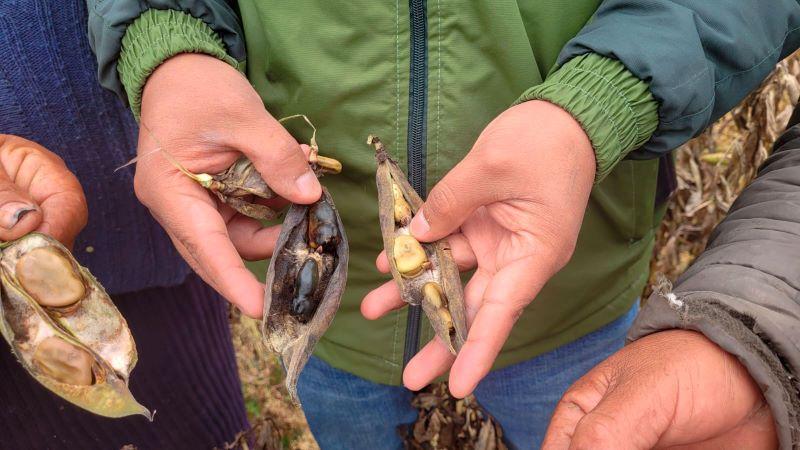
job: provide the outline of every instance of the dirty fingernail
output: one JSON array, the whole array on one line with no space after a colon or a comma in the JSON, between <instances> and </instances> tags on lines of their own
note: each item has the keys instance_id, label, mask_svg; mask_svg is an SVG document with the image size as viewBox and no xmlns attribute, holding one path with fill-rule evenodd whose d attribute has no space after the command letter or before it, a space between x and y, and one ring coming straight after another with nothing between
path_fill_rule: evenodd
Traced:
<instances>
[{"instance_id":1,"label":"dirty fingernail","mask_svg":"<svg viewBox=\"0 0 800 450\"><path fill-rule=\"evenodd\" d=\"M296 186L299 191L305 193L310 193L316 190L316 187L318 183L317 179L314 173L310 171L308 171L297 178L295 181Z\"/></svg>"},{"instance_id":2,"label":"dirty fingernail","mask_svg":"<svg viewBox=\"0 0 800 450\"><path fill-rule=\"evenodd\" d=\"M419 237L423 236L430 230L430 226L426 219L424 215L424 211L420 211L413 219L411 223L411 230L413 235Z\"/></svg>"},{"instance_id":3,"label":"dirty fingernail","mask_svg":"<svg viewBox=\"0 0 800 450\"><path fill-rule=\"evenodd\" d=\"M0 226L7 230L12 229L27 213L37 210L36 206L20 202L11 202L0 207Z\"/></svg>"}]
</instances>

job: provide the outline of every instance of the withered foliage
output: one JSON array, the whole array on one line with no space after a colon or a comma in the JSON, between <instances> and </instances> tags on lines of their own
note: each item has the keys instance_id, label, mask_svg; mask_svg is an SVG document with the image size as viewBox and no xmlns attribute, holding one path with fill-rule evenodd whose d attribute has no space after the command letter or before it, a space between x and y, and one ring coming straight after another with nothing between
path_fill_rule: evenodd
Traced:
<instances>
[{"instance_id":1,"label":"withered foliage","mask_svg":"<svg viewBox=\"0 0 800 450\"><path fill-rule=\"evenodd\" d=\"M769 155L772 145L785 128L800 94L800 53L796 53L778 65L773 73L759 89L749 95L742 103L696 138L680 148L676 153L677 191L671 200L664 220L657 234L657 242L651 266L651 286L659 273L674 281L704 249L711 231L722 220L735 199L754 177L758 168Z\"/></svg>"},{"instance_id":2,"label":"withered foliage","mask_svg":"<svg viewBox=\"0 0 800 450\"><path fill-rule=\"evenodd\" d=\"M507 450L502 440L502 430L492 417L480 408L473 396L469 396L464 399L456 399L450 396L444 383L439 383L429 387L417 394L411 404L419 410L419 416L415 424L399 430L403 435L407 436L405 448L411 450L453 449L476 450Z\"/></svg>"},{"instance_id":3,"label":"withered foliage","mask_svg":"<svg viewBox=\"0 0 800 450\"><path fill-rule=\"evenodd\" d=\"M676 153L678 189L670 203L665 219L657 234L657 242L651 267L651 279L654 283L656 274L663 274L672 281L685 270L704 248L711 230L722 219L740 191L753 179L757 169L768 155L772 144L783 130L800 95L800 54L795 54L777 66L776 70L760 88L749 96L733 111L721 119L700 136L682 147ZM261 418L269 419L273 430L281 436L279 448L306 449L318 448L309 431L302 412L292 405L282 384L282 370L275 357L264 350L256 322L232 312L231 320L238 364L251 423L259 423ZM418 420L405 431L409 437L406 446L410 449L504 449L501 429L491 418L480 410L473 397L459 401L448 395L445 384L433 385L417 395L413 404L421 411Z\"/></svg>"}]
</instances>

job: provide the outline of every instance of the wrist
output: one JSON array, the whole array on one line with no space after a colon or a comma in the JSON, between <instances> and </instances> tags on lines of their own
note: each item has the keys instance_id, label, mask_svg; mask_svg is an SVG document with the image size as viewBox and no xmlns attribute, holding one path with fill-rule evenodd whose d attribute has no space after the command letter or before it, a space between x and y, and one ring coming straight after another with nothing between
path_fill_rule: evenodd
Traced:
<instances>
[{"instance_id":1,"label":"wrist","mask_svg":"<svg viewBox=\"0 0 800 450\"><path fill-rule=\"evenodd\" d=\"M595 153L590 138L579 122L565 109L555 104L542 100L532 100L515 105L508 110L520 119L519 125L525 129L535 127L539 142L534 151L558 151L558 157L566 159L565 163L571 168L571 175L576 181L591 186L595 178L597 165Z\"/></svg>"},{"instance_id":2,"label":"wrist","mask_svg":"<svg viewBox=\"0 0 800 450\"><path fill-rule=\"evenodd\" d=\"M152 72L143 88L141 101L143 112L145 103L148 99L159 98L164 94L172 92L183 83L195 78L198 73L206 76L220 70L235 70L219 59L205 54L191 53L181 53L167 59ZM185 98L192 98L195 93L185 93Z\"/></svg>"},{"instance_id":3,"label":"wrist","mask_svg":"<svg viewBox=\"0 0 800 450\"><path fill-rule=\"evenodd\" d=\"M544 100L560 106L571 113L581 125L590 138L596 155L596 181L601 181L627 154L643 145L650 137L658 125L658 104L650 93L648 84L637 78L620 62L595 54L587 54L572 59L547 77L544 82L527 90L517 101Z\"/></svg>"}]
</instances>

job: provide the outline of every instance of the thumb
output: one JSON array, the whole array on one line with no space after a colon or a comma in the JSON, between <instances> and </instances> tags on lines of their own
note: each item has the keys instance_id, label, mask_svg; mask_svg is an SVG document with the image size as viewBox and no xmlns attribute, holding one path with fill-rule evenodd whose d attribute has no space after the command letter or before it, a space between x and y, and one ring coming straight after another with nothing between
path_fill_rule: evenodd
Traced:
<instances>
[{"instance_id":1,"label":"thumb","mask_svg":"<svg viewBox=\"0 0 800 450\"><path fill-rule=\"evenodd\" d=\"M462 224L476 209L493 201L495 196L489 180L484 176L484 171L473 154L468 154L466 158L458 164L440 181L431 190L424 204L412 221L410 226L413 236L421 241L426 242L434 241L446 237L458 229Z\"/></svg>"},{"instance_id":2,"label":"thumb","mask_svg":"<svg viewBox=\"0 0 800 450\"><path fill-rule=\"evenodd\" d=\"M320 198L322 192L320 184L316 176L309 166L308 159L301 146L280 123L264 111L259 126L238 133L239 148L252 162L269 187L273 189L280 196L293 203L306 204L312 203Z\"/></svg>"},{"instance_id":3,"label":"thumb","mask_svg":"<svg viewBox=\"0 0 800 450\"><path fill-rule=\"evenodd\" d=\"M3 169L0 169L0 240L5 241L17 239L34 230L42 223L43 217L41 210L33 200L14 183Z\"/></svg>"}]
</instances>

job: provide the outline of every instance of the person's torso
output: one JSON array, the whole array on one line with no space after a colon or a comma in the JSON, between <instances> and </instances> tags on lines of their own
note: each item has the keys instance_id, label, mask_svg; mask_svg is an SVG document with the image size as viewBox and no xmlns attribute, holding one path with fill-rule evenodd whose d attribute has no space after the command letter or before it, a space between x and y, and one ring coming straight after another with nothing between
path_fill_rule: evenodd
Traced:
<instances>
[{"instance_id":1,"label":"person's torso","mask_svg":"<svg viewBox=\"0 0 800 450\"><path fill-rule=\"evenodd\" d=\"M431 0L347 2L239 0L248 49L247 75L262 97L268 110L277 117L306 113L317 127L321 152L343 161L344 173L322 179L332 193L350 239L351 258L347 290L337 317L317 348L317 354L334 365L378 382L398 383L406 314L402 311L371 323L358 313L361 297L388 279L376 271L373 260L381 248L377 211L373 151L366 144L367 134L377 134L419 186L431 187L466 154L483 128L526 89L541 82L554 65L560 48L589 20L600 1L453 1ZM522 315L497 363L499 367L542 353L608 323L628 309L643 287L658 214L654 205L658 161L625 161L593 191L575 254L568 266L555 276ZM309 134L301 122L288 127L301 142L307 142ZM265 264L251 266L262 277ZM514 142L496 151L514 151ZM422 338L427 341L433 335L428 327Z\"/></svg>"},{"instance_id":2,"label":"person's torso","mask_svg":"<svg viewBox=\"0 0 800 450\"><path fill-rule=\"evenodd\" d=\"M0 6L0 133L15 134L39 143L60 156L82 183L89 206L89 223L76 240L73 251L81 264L86 265L111 293L123 293L156 286L167 286L181 283L189 271L164 232L135 197L133 190L133 167L114 171L135 156L137 127L130 113L120 100L100 86L97 80L95 59L89 47L86 28L86 6L83 0L2 0Z\"/></svg>"}]
</instances>

